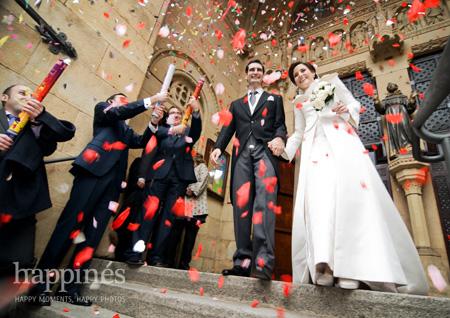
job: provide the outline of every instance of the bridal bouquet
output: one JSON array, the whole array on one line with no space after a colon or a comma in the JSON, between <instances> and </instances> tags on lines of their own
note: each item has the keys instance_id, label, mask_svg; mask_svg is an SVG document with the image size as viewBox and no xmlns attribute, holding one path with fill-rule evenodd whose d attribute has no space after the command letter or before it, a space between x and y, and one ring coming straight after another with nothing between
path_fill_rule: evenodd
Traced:
<instances>
[{"instance_id":1,"label":"bridal bouquet","mask_svg":"<svg viewBox=\"0 0 450 318\"><path fill-rule=\"evenodd\" d=\"M332 84L324 81L320 81L322 82L319 82L318 86L312 93L310 97L310 102L311 100L312 104L316 111L321 111L326 105L326 104L334 98L335 85Z\"/></svg>"}]
</instances>

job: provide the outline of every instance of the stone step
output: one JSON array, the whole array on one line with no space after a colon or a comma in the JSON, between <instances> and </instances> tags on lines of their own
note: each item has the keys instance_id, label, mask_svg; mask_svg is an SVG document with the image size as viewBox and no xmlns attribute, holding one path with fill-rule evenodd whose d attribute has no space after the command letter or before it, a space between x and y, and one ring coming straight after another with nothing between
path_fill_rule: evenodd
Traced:
<instances>
[{"instance_id":1,"label":"stone step","mask_svg":"<svg viewBox=\"0 0 450 318\"><path fill-rule=\"evenodd\" d=\"M122 312L136 318L164 318L171 317L182 318L201 317L232 318L274 318L278 316L288 318L310 318L325 317L304 312L298 313L282 310L283 314L279 313L277 308L272 305L262 302L258 303L256 307L251 306L252 302L241 302L202 295L198 289L196 293L189 293L150 287L140 284L127 282L125 283L118 283L100 284L98 289L94 289L85 290L84 294L90 296L102 295L104 299L120 296L122 299L115 302L100 302L99 304L110 309L118 312Z\"/></svg>"},{"instance_id":2,"label":"stone step","mask_svg":"<svg viewBox=\"0 0 450 318\"><path fill-rule=\"evenodd\" d=\"M96 269L101 273L102 269L122 270L127 283L138 283L148 287L160 289L165 288L171 291L176 291L188 294L198 294L199 288L203 287L205 296L238 302L249 303L255 299L276 307L282 307L289 311L302 313L306 312L324 316L329 315L344 317L388 317L403 318L446 317L450 311L450 299L446 298L432 297L358 290L349 291L331 287L321 287L313 285L292 285L290 296L286 297L283 292L284 282L274 281L267 282L252 278L229 276L224 278L223 288L219 288L218 282L221 275L212 273L199 273L199 281L193 283L187 271L145 266L133 268L124 263L98 259L93 259L92 268Z\"/></svg>"}]
</instances>

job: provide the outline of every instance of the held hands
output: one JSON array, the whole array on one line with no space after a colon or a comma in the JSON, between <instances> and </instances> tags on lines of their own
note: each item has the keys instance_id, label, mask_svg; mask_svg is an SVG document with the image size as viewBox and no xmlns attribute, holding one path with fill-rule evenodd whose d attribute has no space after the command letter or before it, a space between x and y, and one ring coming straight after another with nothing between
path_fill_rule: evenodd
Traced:
<instances>
[{"instance_id":1,"label":"held hands","mask_svg":"<svg viewBox=\"0 0 450 318\"><path fill-rule=\"evenodd\" d=\"M337 116L338 115L349 112L349 111L346 105L339 101L340 102L336 103L335 107L333 108L332 109L333 112L336 112Z\"/></svg>"},{"instance_id":2,"label":"held hands","mask_svg":"<svg viewBox=\"0 0 450 318\"><path fill-rule=\"evenodd\" d=\"M0 134L0 151L5 151L9 150L13 143L13 141L10 137L5 134Z\"/></svg>"},{"instance_id":3,"label":"held hands","mask_svg":"<svg viewBox=\"0 0 450 318\"><path fill-rule=\"evenodd\" d=\"M213 150L210 155L210 160L214 165L218 165L218 160L221 154L221 150L217 148Z\"/></svg>"},{"instance_id":4,"label":"held hands","mask_svg":"<svg viewBox=\"0 0 450 318\"><path fill-rule=\"evenodd\" d=\"M22 110L23 111L28 114L31 120L35 120L43 111L44 110L44 106L41 103L35 99L29 99L23 107Z\"/></svg>"},{"instance_id":5,"label":"held hands","mask_svg":"<svg viewBox=\"0 0 450 318\"><path fill-rule=\"evenodd\" d=\"M168 94L167 92L161 92L156 94L152 96L151 97L151 102L154 106L157 103L163 103L167 100Z\"/></svg>"},{"instance_id":6,"label":"held hands","mask_svg":"<svg viewBox=\"0 0 450 318\"><path fill-rule=\"evenodd\" d=\"M155 106L153 110L153 112L151 118L151 122L154 126L158 125L159 122L162 118L164 114L164 111L162 106Z\"/></svg>"},{"instance_id":7,"label":"held hands","mask_svg":"<svg viewBox=\"0 0 450 318\"><path fill-rule=\"evenodd\" d=\"M285 144L284 143L283 139L279 137L277 137L268 143L269 150L270 149L275 156L280 156L284 151Z\"/></svg>"}]
</instances>

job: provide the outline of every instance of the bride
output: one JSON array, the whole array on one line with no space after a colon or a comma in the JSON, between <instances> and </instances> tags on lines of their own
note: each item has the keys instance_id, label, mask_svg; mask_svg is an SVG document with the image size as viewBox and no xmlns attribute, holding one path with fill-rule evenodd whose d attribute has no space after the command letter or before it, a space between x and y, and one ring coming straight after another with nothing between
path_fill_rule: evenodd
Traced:
<instances>
[{"instance_id":1,"label":"bride","mask_svg":"<svg viewBox=\"0 0 450 318\"><path fill-rule=\"evenodd\" d=\"M313 66L308 63L298 62L291 65L289 71L290 80L298 87L299 92L294 101L295 131L287 142L283 156L291 161L299 149L301 160L294 210L292 245L292 260L294 283L308 283L310 275L314 284L332 286L336 280L337 286L346 289L357 289L361 281L374 290L379 290L426 295L428 290L427 280L418 254L409 232L378 174L355 130L358 126L360 105L335 74L327 75L319 79Z\"/></svg>"}]
</instances>

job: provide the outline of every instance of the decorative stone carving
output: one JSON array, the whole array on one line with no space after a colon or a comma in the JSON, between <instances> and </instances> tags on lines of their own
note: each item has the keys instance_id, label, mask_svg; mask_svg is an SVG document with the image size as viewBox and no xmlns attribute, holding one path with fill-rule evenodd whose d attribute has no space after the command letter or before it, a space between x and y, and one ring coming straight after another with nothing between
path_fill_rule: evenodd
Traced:
<instances>
[{"instance_id":1,"label":"decorative stone carving","mask_svg":"<svg viewBox=\"0 0 450 318\"><path fill-rule=\"evenodd\" d=\"M426 24L428 25L432 25L434 24L445 20L445 14L444 9L441 5L435 8L429 8L426 12L424 19Z\"/></svg>"},{"instance_id":2,"label":"decorative stone carving","mask_svg":"<svg viewBox=\"0 0 450 318\"><path fill-rule=\"evenodd\" d=\"M367 25L365 22L361 21L356 23L351 27L350 32L350 37L352 46L356 49L360 48L368 44L367 29L368 31Z\"/></svg>"},{"instance_id":3,"label":"decorative stone carving","mask_svg":"<svg viewBox=\"0 0 450 318\"><path fill-rule=\"evenodd\" d=\"M325 41L323 37L319 37L317 38L311 42L310 49L310 59L315 60L323 60L326 56L324 48L326 44L325 45Z\"/></svg>"},{"instance_id":4,"label":"decorative stone carving","mask_svg":"<svg viewBox=\"0 0 450 318\"><path fill-rule=\"evenodd\" d=\"M169 91L169 96L175 104L183 109L186 106L189 99L193 91L193 87L191 87L192 85L187 84L186 81L185 82L183 78L178 78L173 81Z\"/></svg>"}]
</instances>

